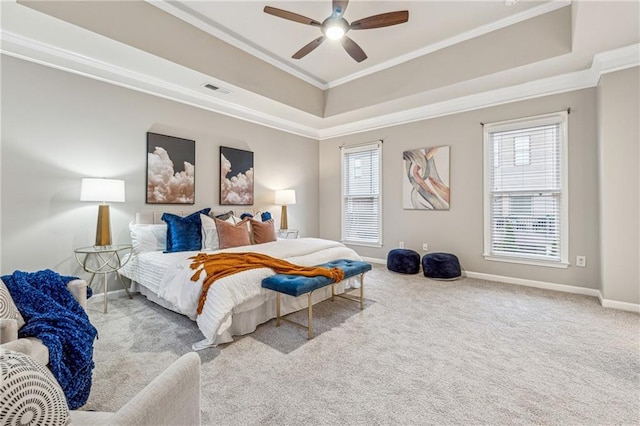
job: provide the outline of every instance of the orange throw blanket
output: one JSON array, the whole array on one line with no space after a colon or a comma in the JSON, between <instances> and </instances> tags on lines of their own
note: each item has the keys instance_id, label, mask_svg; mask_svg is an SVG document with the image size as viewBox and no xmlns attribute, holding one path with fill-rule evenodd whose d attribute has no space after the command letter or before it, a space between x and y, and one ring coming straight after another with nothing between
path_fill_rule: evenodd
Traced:
<instances>
[{"instance_id":1,"label":"orange throw blanket","mask_svg":"<svg viewBox=\"0 0 640 426\"><path fill-rule=\"evenodd\" d=\"M192 282L198 280L203 270L206 271L206 277L202 285L202 289L196 313L201 314L210 287L217 280L236 273L257 268L271 268L275 273L308 276L324 276L330 278L335 282L343 281L344 273L340 268L330 268L313 266L307 267L293 264L284 260L257 253L250 252L248 253L224 253L210 254L200 253L188 259L193 259L190 267L196 271L191 278Z\"/></svg>"}]
</instances>

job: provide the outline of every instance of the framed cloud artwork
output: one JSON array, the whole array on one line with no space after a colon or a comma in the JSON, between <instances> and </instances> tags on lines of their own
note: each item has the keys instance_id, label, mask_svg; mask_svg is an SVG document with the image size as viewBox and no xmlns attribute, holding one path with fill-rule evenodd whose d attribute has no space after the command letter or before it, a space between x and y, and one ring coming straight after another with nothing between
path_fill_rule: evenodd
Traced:
<instances>
[{"instance_id":1,"label":"framed cloud artwork","mask_svg":"<svg viewBox=\"0 0 640 426\"><path fill-rule=\"evenodd\" d=\"M195 141L148 132L147 137L147 166L146 189L146 204L195 204Z\"/></svg>"},{"instance_id":2,"label":"framed cloud artwork","mask_svg":"<svg viewBox=\"0 0 640 426\"><path fill-rule=\"evenodd\" d=\"M411 150L403 152L403 204L403 209L432 210L448 210L450 205L450 185L449 180L450 146L440 146L421 149Z\"/></svg>"},{"instance_id":3,"label":"framed cloud artwork","mask_svg":"<svg viewBox=\"0 0 640 426\"><path fill-rule=\"evenodd\" d=\"M220 170L221 174L220 185L220 205L254 205L254 163L253 152L220 146Z\"/></svg>"}]
</instances>

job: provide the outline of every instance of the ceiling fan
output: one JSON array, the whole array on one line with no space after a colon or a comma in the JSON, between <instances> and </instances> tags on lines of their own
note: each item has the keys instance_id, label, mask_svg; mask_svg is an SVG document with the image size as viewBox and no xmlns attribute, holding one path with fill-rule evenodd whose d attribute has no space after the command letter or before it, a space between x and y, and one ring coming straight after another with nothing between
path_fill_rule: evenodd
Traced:
<instances>
[{"instance_id":1,"label":"ceiling fan","mask_svg":"<svg viewBox=\"0 0 640 426\"><path fill-rule=\"evenodd\" d=\"M327 37L336 40L340 40L342 45L349 55L357 62L361 62L367 58L367 56L359 45L350 38L345 35L349 30L358 30L379 28L404 23L408 21L408 11L398 11L385 13L368 17L354 21L350 25L343 17L344 13L350 0L332 0L332 4L333 10L332 14L321 23L313 19L288 11L268 6L264 6L264 12L281 18L308 25L320 27L323 35L310 42L295 53L292 57L294 59L301 59L319 46Z\"/></svg>"}]
</instances>

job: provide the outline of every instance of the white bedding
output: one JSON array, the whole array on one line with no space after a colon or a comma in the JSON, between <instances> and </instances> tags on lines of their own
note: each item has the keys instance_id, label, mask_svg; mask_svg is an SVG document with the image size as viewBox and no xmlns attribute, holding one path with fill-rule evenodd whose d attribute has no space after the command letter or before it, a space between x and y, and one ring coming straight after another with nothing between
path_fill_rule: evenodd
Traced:
<instances>
[{"instance_id":1,"label":"white bedding","mask_svg":"<svg viewBox=\"0 0 640 426\"><path fill-rule=\"evenodd\" d=\"M206 339L194 345L194 350L230 341L232 335L254 330L257 325L274 317L273 303L268 303L274 299L272 291L261 288L261 280L275 273L270 268L262 268L245 271L217 280L209 289L201 316L195 313L205 275L204 271L197 282L192 282L191 278L195 271L190 268L191 260L187 259L199 251L189 252L167 253L156 251L136 255L120 272L145 288L143 293L151 292L160 299L159 303L196 321L199 328ZM299 265L311 266L337 259L362 260L355 251L338 242L314 238L301 238L299 239L284 239L273 242L229 249L205 252L209 253L226 252L255 252L286 260ZM282 308L284 312L300 309L306 306L306 298L299 298L305 300L292 300ZM248 324L233 324L242 320Z\"/></svg>"}]
</instances>

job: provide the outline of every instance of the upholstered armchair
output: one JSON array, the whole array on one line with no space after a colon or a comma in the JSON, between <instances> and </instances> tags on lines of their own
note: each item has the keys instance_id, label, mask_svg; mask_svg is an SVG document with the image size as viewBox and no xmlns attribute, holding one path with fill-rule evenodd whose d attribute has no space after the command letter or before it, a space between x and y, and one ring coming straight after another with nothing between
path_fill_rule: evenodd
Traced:
<instances>
[{"instance_id":1,"label":"upholstered armchair","mask_svg":"<svg viewBox=\"0 0 640 426\"><path fill-rule=\"evenodd\" d=\"M24 353L0 349L0 399L3 403L2 412L2 424L10 425L29 424L46 424L54 426L93 425L128 426L201 425L200 401L200 359L196 352L187 353L177 360L116 412L105 412L74 410L68 410L64 393L50 371L43 365Z\"/></svg>"},{"instance_id":2,"label":"upholstered armchair","mask_svg":"<svg viewBox=\"0 0 640 426\"><path fill-rule=\"evenodd\" d=\"M18 339L18 330L25 324L18 312L16 315L7 315L14 318L1 318L6 315L0 315L0 349L17 351L29 355L34 359L44 365L49 365L49 349L40 340L34 337L22 338ZM83 280L78 279L70 281L67 285L67 289L86 311L87 307L87 283ZM3 284L0 290L0 295L1 305L6 308L7 312L11 311L13 303L6 288ZM6 294L2 293L6 290Z\"/></svg>"},{"instance_id":3,"label":"upholstered armchair","mask_svg":"<svg viewBox=\"0 0 640 426\"><path fill-rule=\"evenodd\" d=\"M178 359L143 389L132 399L116 412L103 412L74 410L69 412L70 425L81 425L85 426L100 425L116 425L139 426L152 425L156 426L185 425L201 425L200 396L200 368L201 364L199 355L194 352L190 352Z\"/></svg>"}]
</instances>

